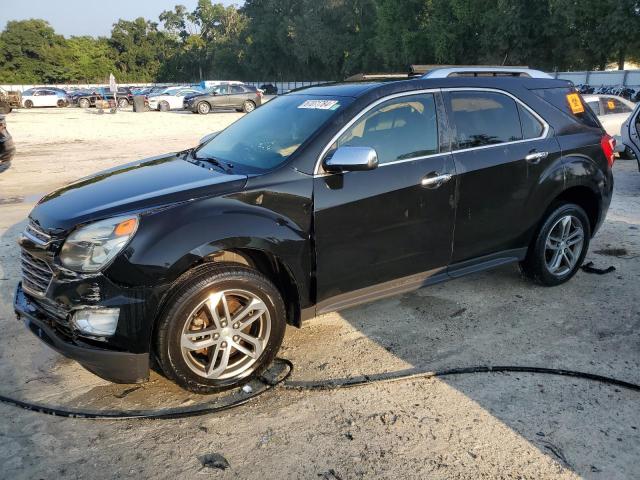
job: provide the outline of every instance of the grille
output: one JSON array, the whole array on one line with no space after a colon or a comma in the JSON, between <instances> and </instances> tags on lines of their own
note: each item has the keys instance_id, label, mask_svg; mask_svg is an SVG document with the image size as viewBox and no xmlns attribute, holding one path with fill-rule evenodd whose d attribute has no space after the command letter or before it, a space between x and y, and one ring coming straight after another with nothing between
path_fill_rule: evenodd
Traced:
<instances>
[{"instance_id":1,"label":"grille","mask_svg":"<svg viewBox=\"0 0 640 480\"><path fill-rule=\"evenodd\" d=\"M23 288L33 294L41 296L45 294L52 279L53 273L46 262L33 256L25 250L22 250L21 255L21 264L23 283Z\"/></svg>"},{"instance_id":2,"label":"grille","mask_svg":"<svg viewBox=\"0 0 640 480\"><path fill-rule=\"evenodd\" d=\"M47 244L51 239L51 237L38 229L36 226L31 223L29 223L26 228L24 232L25 235L36 241L36 243Z\"/></svg>"}]
</instances>

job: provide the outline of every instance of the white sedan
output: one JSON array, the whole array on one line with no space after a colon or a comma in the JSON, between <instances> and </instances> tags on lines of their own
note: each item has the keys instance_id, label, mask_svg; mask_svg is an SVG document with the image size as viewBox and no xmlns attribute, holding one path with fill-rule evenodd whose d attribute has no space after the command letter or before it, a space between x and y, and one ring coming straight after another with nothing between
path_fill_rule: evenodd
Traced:
<instances>
[{"instance_id":1,"label":"white sedan","mask_svg":"<svg viewBox=\"0 0 640 480\"><path fill-rule=\"evenodd\" d=\"M627 119L636 106L635 103L618 96L599 94L583 95L584 100L594 112L597 116L607 133L612 136L619 136L621 133L621 126Z\"/></svg>"},{"instance_id":2,"label":"white sedan","mask_svg":"<svg viewBox=\"0 0 640 480\"><path fill-rule=\"evenodd\" d=\"M165 94L156 96L149 96L149 106L151 110L166 111L183 108L183 100L185 95L203 94L201 90L193 88L184 88L174 91L169 94Z\"/></svg>"},{"instance_id":3,"label":"white sedan","mask_svg":"<svg viewBox=\"0 0 640 480\"><path fill-rule=\"evenodd\" d=\"M45 89L40 89L33 91L26 91L22 98L22 104L25 108L40 107L66 107L69 101L57 91Z\"/></svg>"}]
</instances>

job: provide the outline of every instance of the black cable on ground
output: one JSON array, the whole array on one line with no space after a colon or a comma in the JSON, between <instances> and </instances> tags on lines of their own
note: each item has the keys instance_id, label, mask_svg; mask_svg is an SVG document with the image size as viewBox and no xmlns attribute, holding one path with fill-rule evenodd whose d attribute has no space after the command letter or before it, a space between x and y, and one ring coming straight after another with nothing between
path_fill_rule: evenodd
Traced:
<instances>
[{"instance_id":1,"label":"black cable on ground","mask_svg":"<svg viewBox=\"0 0 640 480\"><path fill-rule=\"evenodd\" d=\"M218 413L239 407L255 399L265 393L279 387L291 390L306 391L324 391L358 387L367 385L420 379L437 378L456 375L487 373L525 373L542 374L577 378L594 381L635 391L640 391L640 385L609 377L590 373L561 369L520 366L480 366L450 369L438 371L407 373L396 375L383 374L338 382L329 380L325 381L312 382L298 381L288 382L294 367L290 360L280 358L276 360L283 363L288 367L286 373L274 383L264 379L260 379L266 388L244 398L223 405L147 411L89 412L77 410L50 407L32 403L0 395L0 402L35 412L56 416L71 418L120 420L129 419L174 419Z\"/></svg>"}]
</instances>

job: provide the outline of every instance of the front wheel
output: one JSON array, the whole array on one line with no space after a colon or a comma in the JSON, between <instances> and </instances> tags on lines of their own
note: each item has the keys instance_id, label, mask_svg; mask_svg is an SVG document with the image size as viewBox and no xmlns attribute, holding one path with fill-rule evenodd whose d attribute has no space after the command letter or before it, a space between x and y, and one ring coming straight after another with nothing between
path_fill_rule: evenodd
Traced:
<instances>
[{"instance_id":1,"label":"front wheel","mask_svg":"<svg viewBox=\"0 0 640 480\"><path fill-rule=\"evenodd\" d=\"M158 110L161 112L167 112L170 110L170 106L168 102L166 101L161 101L158 106Z\"/></svg>"},{"instance_id":2,"label":"front wheel","mask_svg":"<svg viewBox=\"0 0 640 480\"><path fill-rule=\"evenodd\" d=\"M209 113L211 109L211 106L206 102L200 102L197 106L197 110L199 114L201 114L205 115Z\"/></svg>"},{"instance_id":3,"label":"front wheel","mask_svg":"<svg viewBox=\"0 0 640 480\"><path fill-rule=\"evenodd\" d=\"M121 108L125 108L129 107L129 102L127 98L122 98L118 99L118 107Z\"/></svg>"},{"instance_id":4,"label":"front wheel","mask_svg":"<svg viewBox=\"0 0 640 480\"><path fill-rule=\"evenodd\" d=\"M214 264L204 267L195 274L172 295L158 324L155 351L159 364L166 376L185 389L199 393L214 393L243 385L262 373L273 361L281 345L286 325L284 305L280 294L274 285L262 274L250 268L229 264Z\"/></svg>"},{"instance_id":5,"label":"front wheel","mask_svg":"<svg viewBox=\"0 0 640 480\"><path fill-rule=\"evenodd\" d=\"M33 102L30 100L26 100L24 103L25 108L29 109L33 107Z\"/></svg>"},{"instance_id":6,"label":"front wheel","mask_svg":"<svg viewBox=\"0 0 640 480\"><path fill-rule=\"evenodd\" d=\"M584 210L576 204L568 203L556 207L548 216L537 233L530 247L526 258L521 264L521 269L525 275L541 285L554 286L564 283L573 277L581 265L588 250L591 233L590 222Z\"/></svg>"},{"instance_id":7,"label":"front wheel","mask_svg":"<svg viewBox=\"0 0 640 480\"><path fill-rule=\"evenodd\" d=\"M88 109L90 107L90 103L89 99L83 98L79 100L79 106L84 109Z\"/></svg>"},{"instance_id":8,"label":"front wheel","mask_svg":"<svg viewBox=\"0 0 640 480\"><path fill-rule=\"evenodd\" d=\"M66 102L63 100L61 99L57 101L57 106L58 108L62 108L66 106Z\"/></svg>"}]
</instances>

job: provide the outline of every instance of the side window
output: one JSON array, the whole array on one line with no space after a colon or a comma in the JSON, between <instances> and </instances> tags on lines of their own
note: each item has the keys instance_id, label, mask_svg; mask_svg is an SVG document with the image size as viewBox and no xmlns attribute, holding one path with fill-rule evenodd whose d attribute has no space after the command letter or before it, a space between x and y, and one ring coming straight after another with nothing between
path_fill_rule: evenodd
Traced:
<instances>
[{"instance_id":1,"label":"side window","mask_svg":"<svg viewBox=\"0 0 640 480\"><path fill-rule=\"evenodd\" d=\"M633 110L620 101L614 98L602 98L604 110L604 115L613 114L624 113L628 113Z\"/></svg>"},{"instance_id":2,"label":"side window","mask_svg":"<svg viewBox=\"0 0 640 480\"><path fill-rule=\"evenodd\" d=\"M528 110L524 107L519 104L517 105L522 129L522 133L523 139L534 139L539 137L543 134L544 130L544 125Z\"/></svg>"},{"instance_id":3,"label":"side window","mask_svg":"<svg viewBox=\"0 0 640 480\"><path fill-rule=\"evenodd\" d=\"M375 149L377 153L379 164L420 157L439 152L438 130L435 100L433 94L421 94L419 95L405 96L384 102L364 115L341 136L334 145L333 149L344 146L367 146Z\"/></svg>"},{"instance_id":4,"label":"side window","mask_svg":"<svg viewBox=\"0 0 640 480\"><path fill-rule=\"evenodd\" d=\"M503 94L487 92L450 92L452 119L456 131L457 149L463 149L522 140L522 133L517 105L513 99Z\"/></svg>"},{"instance_id":5,"label":"side window","mask_svg":"<svg viewBox=\"0 0 640 480\"><path fill-rule=\"evenodd\" d=\"M242 87L237 85L233 85L231 88L231 93L236 94L241 93L245 93L245 89Z\"/></svg>"}]
</instances>

